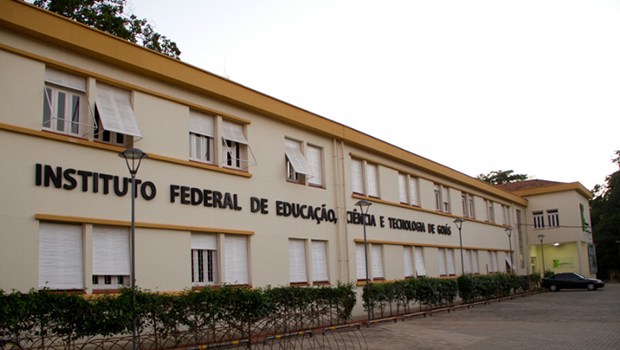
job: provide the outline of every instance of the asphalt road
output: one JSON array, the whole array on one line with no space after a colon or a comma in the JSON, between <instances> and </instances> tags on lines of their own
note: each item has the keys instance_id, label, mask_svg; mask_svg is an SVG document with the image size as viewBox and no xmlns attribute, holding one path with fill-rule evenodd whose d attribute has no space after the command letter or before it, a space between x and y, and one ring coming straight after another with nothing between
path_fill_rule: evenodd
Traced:
<instances>
[{"instance_id":1,"label":"asphalt road","mask_svg":"<svg viewBox=\"0 0 620 350\"><path fill-rule=\"evenodd\" d=\"M607 284L604 288L591 292L583 290L563 290L555 293L547 292L509 300L459 309L453 312L444 312L436 313L431 316L411 318L404 321L377 324L360 330L360 340L367 345L367 349L390 350L415 349L474 349L478 350L495 349L620 349L620 284Z\"/></svg>"}]
</instances>

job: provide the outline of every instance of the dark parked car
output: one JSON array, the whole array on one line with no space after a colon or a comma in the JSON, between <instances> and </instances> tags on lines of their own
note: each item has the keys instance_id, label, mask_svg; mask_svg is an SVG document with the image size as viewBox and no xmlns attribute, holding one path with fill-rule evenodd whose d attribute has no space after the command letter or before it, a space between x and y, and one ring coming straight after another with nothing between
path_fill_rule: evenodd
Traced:
<instances>
[{"instance_id":1,"label":"dark parked car","mask_svg":"<svg viewBox=\"0 0 620 350\"><path fill-rule=\"evenodd\" d=\"M604 282L598 279L593 279L585 277L577 273L569 272L571 273L561 273L555 274L547 278L543 278L541 286L548 289L553 292L562 289L580 289L595 290L604 287Z\"/></svg>"}]
</instances>

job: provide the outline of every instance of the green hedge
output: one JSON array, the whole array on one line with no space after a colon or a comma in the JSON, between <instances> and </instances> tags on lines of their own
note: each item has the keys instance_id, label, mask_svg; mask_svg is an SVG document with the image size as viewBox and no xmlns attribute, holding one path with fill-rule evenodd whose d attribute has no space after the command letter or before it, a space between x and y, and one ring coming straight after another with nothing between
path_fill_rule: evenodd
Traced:
<instances>
[{"instance_id":1,"label":"green hedge","mask_svg":"<svg viewBox=\"0 0 620 350\"><path fill-rule=\"evenodd\" d=\"M538 274L519 276L511 274L494 274L492 275L467 275L461 276L457 279L444 279L423 277L415 279L410 279L387 283L371 284L368 289L364 288L363 299L365 311L370 309L373 317L377 316L383 317L410 312L414 305L418 305L420 309L425 308L429 309L453 304L458 296L466 303L508 296L517 292L538 288L541 279Z\"/></svg>"},{"instance_id":2,"label":"green hedge","mask_svg":"<svg viewBox=\"0 0 620 350\"><path fill-rule=\"evenodd\" d=\"M138 332L154 335L156 339L174 339L188 333L195 333L194 339L206 339L203 333L213 332L212 338L217 338L216 332L223 330L232 336L246 336L260 323L261 331L284 318L290 321L312 319L316 324L331 325L346 322L350 317L356 298L353 284L332 287L308 288L287 287L257 289L239 288L227 286L197 291L188 290L176 295L162 294L136 290L135 315L132 306L132 294L130 289L123 289L117 294L106 294L87 299L78 294L59 293L48 290L34 290L27 293L0 291L0 337L13 339L25 344L48 344L52 342L61 342L68 345L92 336L102 336L107 337L131 334L134 315L137 321ZM293 329L297 325L279 324L280 328Z\"/></svg>"}]
</instances>

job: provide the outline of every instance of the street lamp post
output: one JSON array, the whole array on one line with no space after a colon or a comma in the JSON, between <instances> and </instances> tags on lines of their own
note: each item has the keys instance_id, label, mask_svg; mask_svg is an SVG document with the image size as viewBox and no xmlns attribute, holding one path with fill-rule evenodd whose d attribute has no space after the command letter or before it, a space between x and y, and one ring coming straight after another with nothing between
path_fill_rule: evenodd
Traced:
<instances>
[{"instance_id":1,"label":"street lamp post","mask_svg":"<svg viewBox=\"0 0 620 350\"><path fill-rule=\"evenodd\" d=\"M461 265L462 275L465 275L464 268L463 246L462 241L462 226L464 222L463 218L458 218L453 221L457 228L459 233L460 253L461 261Z\"/></svg>"},{"instance_id":2,"label":"street lamp post","mask_svg":"<svg viewBox=\"0 0 620 350\"><path fill-rule=\"evenodd\" d=\"M544 235L542 234L541 233L538 237L540 241L541 252L542 264L542 269L543 267L542 273L542 277L544 277L546 268L545 267L544 250L543 243L544 239Z\"/></svg>"},{"instance_id":3,"label":"street lamp post","mask_svg":"<svg viewBox=\"0 0 620 350\"><path fill-rule=\"evenodd\" d=\"M133 350L137 350L137 322L135 313L136 295L135 260L135 203L136 191L135 178L138 170L143 159L149 157L142 150L135 148L129 148L118 154L120 157L125 159L131 178L131 214L130 251L130 285L132 297L132 301L131 305L132 309L132 344Z\"/></svg>"},{"instance_id":4,"label":"street lamp post","mask_svg":"<svg viewBox=\"0 0 620 350\"><path fill-rule=\"evenodd\" d=\"M366 223L365 216L368 212L369 208L372 203L368 201L364 200L360 200L355 204L360 207L360 209L363 227L364 251L365 263L365 290L367 294L367 327L369 327L371 318L371 304L369 286L369 271L368 250L368 246L366 230ZM366 213L364 210L365 207Z\"/></svg>"},{"instance_id":5,"label":"street lamp post","mask_svg":"<svg viewBox=\"0 0 620 350\"><path fill-rule=\"evenodd\" d=\"M509 247L510 255L511 273L515 274L514 273L514 267L513 254L511 242L512 228L513 227L507 227L505 230L506 233L508 237Z\"/></svg>"}]
</instances>

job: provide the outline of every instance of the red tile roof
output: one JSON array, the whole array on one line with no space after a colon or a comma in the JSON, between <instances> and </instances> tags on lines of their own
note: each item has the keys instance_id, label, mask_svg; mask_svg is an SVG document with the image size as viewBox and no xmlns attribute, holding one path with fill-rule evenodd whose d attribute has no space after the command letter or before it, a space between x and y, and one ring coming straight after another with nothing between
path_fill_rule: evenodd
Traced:
<instances>
[{"instance_id":1,"label":"red tile roof","mask_svg":"<svg viewBox=\"0 0 620 350\"><path fill-rule=\"evenodd\" d=\"M546 180L534 179L530 179L532 180L527 180L510 183L499 185L496 186L508 192L513 192L517 191L550 186L554 185L565 184L562 182L550 181Z\"/></svg>"}]
</instances>

